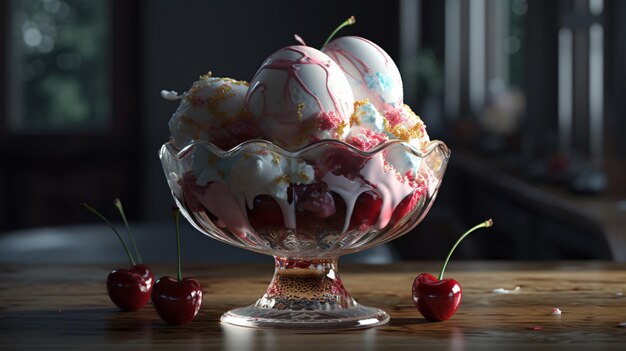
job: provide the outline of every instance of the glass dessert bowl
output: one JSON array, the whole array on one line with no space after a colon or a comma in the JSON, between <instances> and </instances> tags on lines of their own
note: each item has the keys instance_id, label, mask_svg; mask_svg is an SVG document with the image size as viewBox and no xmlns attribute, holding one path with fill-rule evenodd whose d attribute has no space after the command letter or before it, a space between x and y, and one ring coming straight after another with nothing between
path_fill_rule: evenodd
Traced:
<instances>
[{"instance_id":1,"label":"glass dessert bowl","mask_svg":"<svg viewBox=\"0 0 626 351\"><path fill-rule=\"evenodd\" d=\"M389 319L388 314L379 309L358 304L345 289L338 274L337 260L339 256L363 250L392 240L406 233L419 224L430 208L441 184L450 153L442 141L430 141L421 150L399 140L387 141L366 152L340 141L323 139L297 151L288 151L268 141L250 140L226 151L208 142L195 142L179 150L169 141L160 149L160 158L173 196L185 217L200 231L211 238L245 249L275 256L274 276L266 292L255 304L226 312L221 318L222 322L249 327L280 327L314 329L343 329L362 328L385 324Z\"/></svg>"}]
</instances>

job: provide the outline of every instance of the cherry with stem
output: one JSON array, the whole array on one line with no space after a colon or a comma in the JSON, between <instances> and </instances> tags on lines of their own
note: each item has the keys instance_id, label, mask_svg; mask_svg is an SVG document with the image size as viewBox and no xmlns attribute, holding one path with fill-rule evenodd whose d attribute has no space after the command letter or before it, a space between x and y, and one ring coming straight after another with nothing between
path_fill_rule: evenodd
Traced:
<instances>
[{"instance_id":1,"label":"cherry with stem","mask_svg":"<svg viewBox=\"0 0 626 351\"><path fill-rule=\"evenodd\" d=\"M123 221L128 234L131 240L131 243L133 247L135 255L136 255L138 263L143 263L134 236L131 231L124 211L122 203L118 197L114 201L114 205L117 209Z\"/></svg>"},{"instance_id":2,"label":"cherry with stem","mask_svg":"<svg viewBox=\"0 0 626 351\"><path fill-rule=\"evenodd\" d=\"M462 240L477 229L489 227L493 226L493 221L490 219L473 227L460 236L449 252L445 260L438 278L428 273L423 273L417 276L412 285L412 290L413 302L420 313L429 321L442 321L451 318L460 304L462 297L462 289L458 282L453 279L444 279L444 274L448 263L453 253Z\"/></svg>"},{"instance_id":3,"label":"cherry with stem","mask_svg":"<svg viewBox=\"0 0 626 351\"><path fill-rule=\"evenodd\" d=\"M138 264L120 234L108 219L99 212L90 206L83 203L81 206L98 217L107 224L113 231L122 245L127 255L131 265L131 269L115 269L108 274L107 281L107 293L114 304L124 311L134 311L140 309L149 301L153 286L154 280L153 274L149 268L140 261ZM130 232L120 200L116 199L115 204L120 212L129 232L136 253L138 254L138 250L131 232Z\"/></svg>"},{"instance_id":4,"label":"cherry with stem","mask_svg":"<svg viewBox=\"0 0 626 351\"><path fill-rule=\"evenodd\" d=\"M327 45L338 32L345 27L356 23L356 19L353 15L343 22L331 33L322 46L322 48Z\"/></svg>"},{"instance_id":5,"label":"cherry with stem","mask_svg":"<svg viewBox=\"0 0 626 351\"><path fill-rule=\"evenodd\" d=\"M154 286L152 293L152 299L153 305L161 319L170 324L176 325L180 325L188 323L197 315L202 303L202 288L199 282L195 279L182 277L180 246L180 230L179 226L180 212L179 208L174 206L173 213L174 221L175 221L177 249L177 279L167 276L159 278Z\"/></svg>"}]
</instances>

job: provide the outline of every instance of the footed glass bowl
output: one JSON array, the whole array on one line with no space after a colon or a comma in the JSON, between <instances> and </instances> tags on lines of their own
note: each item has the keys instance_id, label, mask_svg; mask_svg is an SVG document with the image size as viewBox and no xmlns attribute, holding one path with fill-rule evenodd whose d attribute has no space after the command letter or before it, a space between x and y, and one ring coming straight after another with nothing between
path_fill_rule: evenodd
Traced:
<instances>
[{"instance_id":1,"label":"footed glass bowl","mask_svg":"<svg viewBox=\"0 0 626 351\"><path fill-rule=\"evenodd\" d=\"M402 141L388 141L366 152L339 141L322 140L292 153L265 140L250 140L226 152L211 143L195 143L179 150L170 142L163 145L160 151L160 158L174 198L184 215L199 231L212 238L241 248L275 256L274 276L266 292L255 304L226 312L221 318L222 322L249 327L280 327L314 329L343 329L362 328L385 324L389 319L388 314L379 309L358 304L345 289L338 274L337 258L342 255L363 250L392 240L410 231L424 218L437 194L451 152L442 141L432 141L419 150Z\"/></svg>"}]
</instances>

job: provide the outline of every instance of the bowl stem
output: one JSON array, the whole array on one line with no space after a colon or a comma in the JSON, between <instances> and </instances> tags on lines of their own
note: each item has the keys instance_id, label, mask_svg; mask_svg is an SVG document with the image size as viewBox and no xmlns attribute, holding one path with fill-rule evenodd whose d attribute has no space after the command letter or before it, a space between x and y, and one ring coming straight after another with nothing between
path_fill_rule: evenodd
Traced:
<instances>
[{"instance_id":1,"label":"bowl stem","mask_svg":"<svg viewBox=\"0 0 626 351\"><path fill-rule=\"evenodd\" d=\"M275 257L275 270L273 278L264 296L257 301L256 307L269 308L280 310L334 310L350 308L357 304L344 287L338 273L337 258L317 259L292 259L280 257Z\"/></svg>"},{"instance_id":2,"label":"bowl stem","mask_svg":"<svg viewBox=\"0 0 626 351\"><path fill-rule=\"evenodd\" d=\"M222 322L243 326L254 327L268 327L310 329L351 329L371 327L384 324L389 320L389 316L383 311L379 309L360 305L352 298L344 287L338 273L337 258L313 259L295 259L280 257L275 257L275 270L273 278L266 292L255 304L226 312L222 317Z\"/></svg>"}]
</instances>

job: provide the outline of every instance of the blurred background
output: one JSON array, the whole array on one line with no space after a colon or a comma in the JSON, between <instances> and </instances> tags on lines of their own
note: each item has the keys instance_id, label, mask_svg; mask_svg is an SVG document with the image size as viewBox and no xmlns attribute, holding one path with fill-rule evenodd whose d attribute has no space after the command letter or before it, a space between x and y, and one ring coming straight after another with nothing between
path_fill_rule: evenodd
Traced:
<instances>
[{"instance_id":1,"label":"blurred background","mask_svg":"<svg viewBox=\"0 0 626 351\"><path fill-rule=\"evenodd\" d=\"M358 22L339 34L364 36L383 47L396 62L403 76L406 103L424 119L432 139L441 139L451 147L453 155L438 198L428 216L416 230L388 246L391 259L442 259L460 232L488 218L494 218L495 227L464 242L455 256L471 259L612 259L626 262L626 40L626 2L605 0L457 0L333 1L299 2L283 0L248 1L100 0L0 0L0 245L8 252L59 245L57 239L33 236L15 245L17 239L43 233L40 228L70 228L75 237L97 220L77 206L85 201L112 218L117 218L111 199L122 197L129 219L144 231L172 230L169 222L172 200L156 153L169 136L167 123L178 104L160 99L160 89L185 91L198 76L210 70L216 75L249 81L263 60L276 49L296 43L292 34L297 33L310 45L319 48L332 29L352 14ZM102 240L114 240L110 234L102 234ZM206 245L213 241L196 235Z\"/></svg>"}]
</instances>

